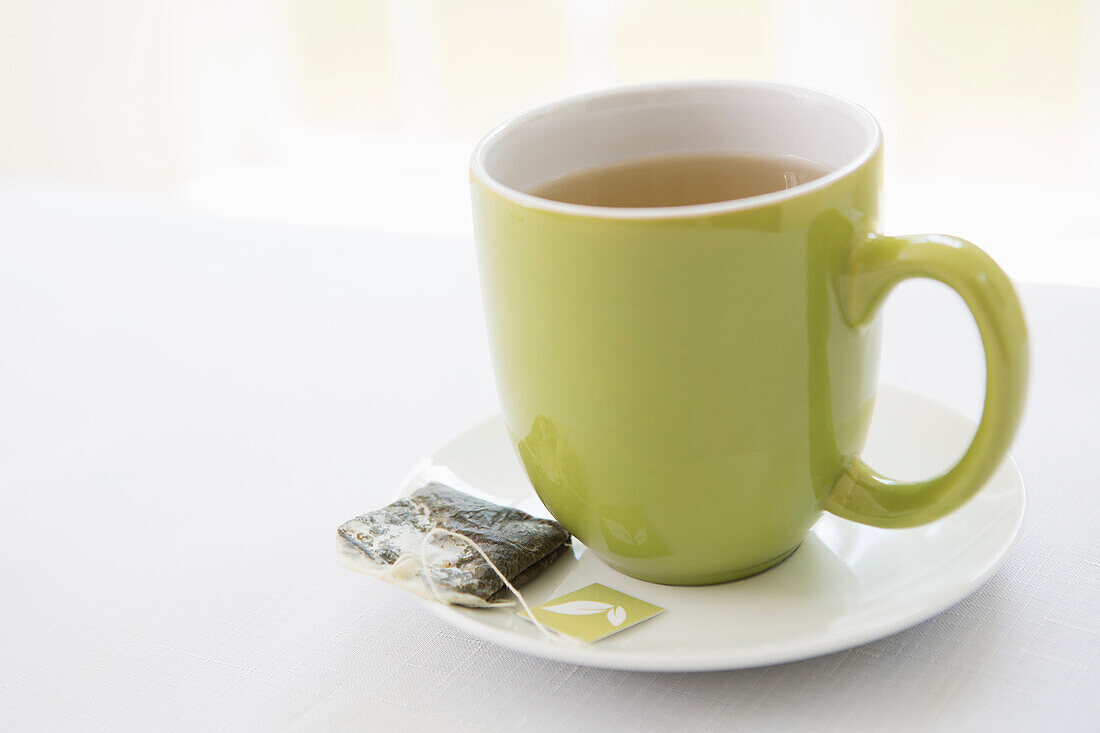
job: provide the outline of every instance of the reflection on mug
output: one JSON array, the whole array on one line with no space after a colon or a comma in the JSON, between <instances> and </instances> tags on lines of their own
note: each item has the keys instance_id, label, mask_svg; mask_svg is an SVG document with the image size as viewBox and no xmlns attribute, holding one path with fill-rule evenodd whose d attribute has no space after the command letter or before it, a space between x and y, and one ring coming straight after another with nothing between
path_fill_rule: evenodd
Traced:
<instances>
[{"instance_id":1,"label":"reflection on mug","mask_svg":"<svg viewBox=\"0 0 1100 733\"><path fill-rule=\"evenodd\" d=\"M529 477L536 488L544 488L558 492L565 490L573 494L580 500L587 503L586 495L577 479L577 470L575 453L565 432L557 422L540 414L535 419L528 435L519 442L518 449L521 459Z\"/></svg>"},{"instance_id":2,"label":"reflection on mug","mask_svg":"<svg viewBox=\"0 0 1100 733\"><path fill-rule=\"evenodd\" d=\"M536 492L553 516L574 534L583 533L584 510L589 504L586 487L581 477L577 457L566 431L553 419L539 415L534 420L527 436L518 441L517 449L526 473Z\"/></svg>"},{"instance_id":3,"label":"reflection on mug","mask_svg":"<svg viewBox=\"0 0 1100 733\"><path fill-rule=\"evenodd\" d=\"M518 442L518 452L528 477L549 511L581 540L619 556L633 558L655 558L669 555L671 551L637 503L620 502L598 504L593 514L591 500L581 472L579 459L566 431L553 419L540 415L533 422L530 432Z\"/></svg>"},{"instance_id":4,"label":"reflection on mug","mask_svg":"<svg viewBox=\"0 0 1100 733\"><path fill-rule=\"evenodd\" d=\"M638 505L601 505L597 511L602 538L610 552L627 557L636 558L655 558L671 554L669 549L649 522Z\"/></svg>"},{"instance_id":5,"label":"reflection on mug","mask_svg":"<svg viewBox=\"0 0 1100 733\"><path fill-rule=\"evenodd\" d=\"M810 359L807 373L808 425L810 468L818 500L822 501L847 463L862 450L869 429L876 390L881 329L875 324L859 329L832 328L833 324L844 322L838 301L846 291L845 266L853 247L867 236L869 224L861 211L830 208L818 214L809 225L806 272L807 353Z\"/></svg>"}]
</instances>

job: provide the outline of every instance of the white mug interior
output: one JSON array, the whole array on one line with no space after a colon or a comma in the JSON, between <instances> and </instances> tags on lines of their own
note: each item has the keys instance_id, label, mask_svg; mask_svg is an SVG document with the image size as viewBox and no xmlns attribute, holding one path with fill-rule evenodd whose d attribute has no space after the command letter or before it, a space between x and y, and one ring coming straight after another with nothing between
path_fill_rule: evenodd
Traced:
<instances>
[{"instance_id":1,"label":"white mug interior","mask_svg":"<svg viewBox=\"0 0 1100 733\"><path fill-rule=\"evenodd\" d=\"M470 168L473 178L503 196L529 206L572 213L621 217L694 215L703 210L725 210L758 206L825 186L863 165L881 145L881 131L874 117L863 108L841 97L800 87L749 81L700 81L657 84L616 89L584 95L539 107L505 122L486 136L475 149ZM574 172L642 158L675 154L715 152L743 153L772 156L795 156L818 162L832 171L827 175L787 190L735 200L702 205L632 209L589 206L550 201L529 194L542 184Z\"/></svg>"}]
</instances>

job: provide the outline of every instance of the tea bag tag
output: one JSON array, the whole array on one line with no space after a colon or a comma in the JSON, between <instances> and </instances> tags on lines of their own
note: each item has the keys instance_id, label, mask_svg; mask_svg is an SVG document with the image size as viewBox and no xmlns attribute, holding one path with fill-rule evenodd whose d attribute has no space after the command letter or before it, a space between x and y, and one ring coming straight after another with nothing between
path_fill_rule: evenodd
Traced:
<instances>
[{"instance_id":1,"label":"tea bag tag","mask_svg":"<svg viewBox=\"0 0 1100 733\"><path fill-rule=\"evenodd\" d=\"M596 642L661 614L665 609L598 583L593 584L557 597L539 605L521 611L518 615L532 621L540 627L546 627L586 643Z\"/></svg>"}]
</instances>

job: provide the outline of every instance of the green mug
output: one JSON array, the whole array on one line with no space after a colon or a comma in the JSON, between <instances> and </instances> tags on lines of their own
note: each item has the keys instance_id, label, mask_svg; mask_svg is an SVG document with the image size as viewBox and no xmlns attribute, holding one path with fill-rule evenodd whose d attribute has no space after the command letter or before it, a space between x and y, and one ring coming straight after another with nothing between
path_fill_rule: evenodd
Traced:
<instances>
[{"instance_id":1,"label":"green mug","mask_svg":"<svg viewBox=\"0 0 1100 733\"><path fill-rule=\"evenodd\" d=\"M709 584L746 577L778 564L796 549L823 511L876 527L901 528L932 522L973 497L1001 462L1017 430L1026 392L1028 353L1025 320L1011 282L990 257L967 241L944 235L886 236L878 232L883 137L875 119L861 107L833 95L777 84L717 81L661 84L599 92L555 103L515 117L488 134L473 151L471 183L479 273L496 385L510 437L536 492L552 515L610 566L639 579L671 584ZM881 476L860 459L875 401L881 334L880 304L896 284L908 278L935 278L957 291L972 311L983 341L988 375L983 415L972 443L958 464L938 477L907 484ZM548 201L527 193L547 181L584 169L664 154L713 151L798 156L823 163L832 173L787 190L717 203L659 208L608 208Z\"/></svg>"}]
</instances>

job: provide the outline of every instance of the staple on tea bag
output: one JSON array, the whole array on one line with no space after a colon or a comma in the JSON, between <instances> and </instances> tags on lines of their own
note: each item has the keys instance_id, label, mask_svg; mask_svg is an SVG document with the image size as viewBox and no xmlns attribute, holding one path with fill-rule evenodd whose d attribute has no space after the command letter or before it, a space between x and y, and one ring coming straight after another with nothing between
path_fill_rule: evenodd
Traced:
<instances>
[{"instance_id":1,"label":"staple on tea bag","mask_svg":"<svg viewBox=\"0 0 1100 733\"><path fill-rule=\"evenodd\" d=\"M541 634L553 642L573 643L578 640L548 628L539 620L522 594L506 577L492 561L481 547L467 536L437 527L431 530L425 535L422 545L422 554L421 563L425 564L428 542L434 534L443 533L464 541L477 551L492 570L499 576L503 583L521 605L529 620L534 624ZM437 588L429 573L424 576L437 600L440 600Z\"/></svg>"}]
</instances>

